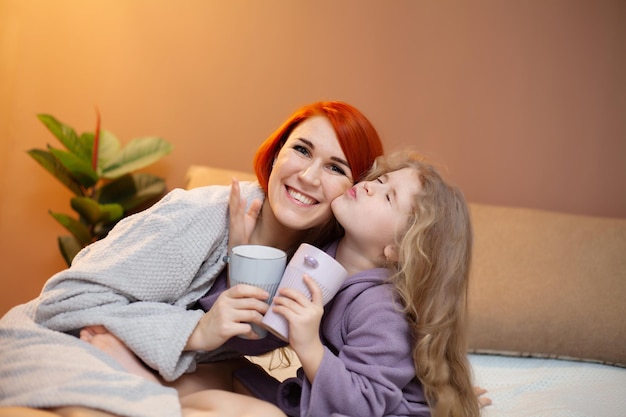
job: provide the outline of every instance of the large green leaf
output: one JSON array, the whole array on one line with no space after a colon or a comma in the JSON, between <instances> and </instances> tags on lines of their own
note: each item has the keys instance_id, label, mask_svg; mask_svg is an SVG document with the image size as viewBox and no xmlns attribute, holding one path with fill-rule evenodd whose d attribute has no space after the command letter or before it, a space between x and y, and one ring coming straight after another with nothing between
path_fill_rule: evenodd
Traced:
<instances>
[{"instance_id":1,"label":"large green leaf","mask_svg":"<svg viewBox=\"0 0 626 417\"><path fill-rule=\"evenodd\" d=\"M91 234L87 226L86 226L77 220L67 215L61 213L57 213L50 211L49 213L75 237L81 244L85 245L91 243Z\"/></svg>"},{"instance_id":2,"label":"large green leaf","mask_svg":"<svg viewBox=\"0 0 626 417\"><path fill-rule=\"evenodd\" d=\"M97 173L92 168L90 161L86 161L69 152L49 147L49 150L70 173L75 178L86 188L92 187L98 180Z\"/></svg>"},{"instance_id":3,"label":"large green leaf","mask_svg":"<svg viewBox=\"0 0 626 417\"><path fill-rule=\"evenodd\" d=\"M48 129L69 151L85 161L91 161L91 152L92 148L83 143L79 138L73 128L59 121L51 115L45 114L40 114L37 116Z\"/></svg>"},{"instance_id":4,"label":"large green leaf","mask_svg":"<svg viewBox=\"0 0 626 417\"><path fill-rule=\"evenodd\" d=\"M134 139L114 158L104 167L102 175L104 178L113 179L145 167L157 161L169 153L174 148L171 144L159 137L147 137Z\"/></svg>"},{"instance_id":5,"label":"large green leaf","mask_svg":"<svg viewBox=\"0 0 626 417\"><path fill-rule=\"evenodd\" d=\"M112 203L110 204L99 204L95 201L86 197L75 197L71 199L71 207L83 217L89 224L94 225L98 223L109 223L116 222L124 216L124 208L119 204Z\"/></svg>"},{"instance_id":6,"label":"large green leaf","mask_svg":"<svg viewBox=\"0 0 626 417\"><path fill-rule=\"evenodd\" d=\"M61 236L57 239L60 252L65 260L68 267L70 266L74 258L82 248L83 246L78 242L74 236Z\"/></svg>"},{"instance_id":7,"label":"large green leaf","mask_svg":"<svg viewBox=\"0 0 626 417\"><path fill-rule=\"evenodd\" d=\"M100 176L102 173L102 167L105 167L109 165L111 160L115 158L119 155L121 148L121 144L117 137L112 133L106 130L100 130L99 147L99 153L98 164Z\"/></svg>"},{"instance_id":8,"label":"large green leaf","mask_svg":"<svg viewBox=\"0 0 626 417\"><path fill-rule=\"evenodd\" d=\"M121 143L114 134L106 130L100 130L98 160L96 171L100 177L102 174L102 167L107 166L109 160L110 161L119 155L121 147ZM89 149L93 149L95 138L95 134L92 132L86 132L81 134L80 139Z\"/></svg>"},{"instance_id":9,"label":"large green leaf","mask_svg":"<svg viewBox=\"0 0 626 417\"><path fill-rule=\"evenodd\" d=\"M83 189L82 189L80 184L56 157L50 153L50 152L38 149L32 149L26 152L56 178L76 195L84 195Z\"/></svg>"},{"instance_id":10,"label":"large green leaf","mask_svg":"<svg viewBox=\"0 0 626 417\"><path fill-rule=\"evenodd\" d=\"M82 133L79 138L79 140L86 150L90 151L90 155L92 155L93 150L94 138L94 134L91 132L85 132L87 133ZM92 156L90 156L89 160L84 159L85 162L92 166Z\"/></svg>"},{"instance_id":11,"label":"large green leaf","mask_svg":"<svg viewBox=\"0 0 626 417\"><path fill-rule=\"evenodd\" d=\"M114 203L118 203L122 205L126 213L150 201L160 197L165 193L166 189L165 181L163 179L147 173L134 173L132 174L127 174L110 182L99 189L95 197L101 204Z\"/></svg>"}]
</instances>

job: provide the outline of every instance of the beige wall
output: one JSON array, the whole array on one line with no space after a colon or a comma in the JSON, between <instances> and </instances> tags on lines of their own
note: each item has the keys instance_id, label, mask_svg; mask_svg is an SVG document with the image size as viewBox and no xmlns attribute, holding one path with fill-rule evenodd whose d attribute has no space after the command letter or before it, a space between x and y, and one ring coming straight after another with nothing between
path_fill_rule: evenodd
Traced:
<instances>
[{"instance_id":1,"label":"beige wall","mask_svg":"<svg viewBox=\"0 0 626 417\"><path fill-rule=\"evenodd\" d=\"M56 237L64 232L47 213L47 209L68 212L69 193L24 153L29 149L56 143L34 116L49 112L82 132L94 129L96 105L102 114L103 127L116 133L124 143L134 137L155 134L174 143L175 151L150 170L166 177L170 187L183 186L185 169L192 163L248 170L255 147L298 106L319 99L341 99L360 107L377 126L389 150L411 146L448 165L450 177L462 187L471 202L520 206L592 215L626 218L626 1L542 0L452 2L448 1L276 0L1 0L0 7L0 259L1 270L0 313L36 295L46 279L64 266L56 247Z\"/></svg>"}]
</instances>

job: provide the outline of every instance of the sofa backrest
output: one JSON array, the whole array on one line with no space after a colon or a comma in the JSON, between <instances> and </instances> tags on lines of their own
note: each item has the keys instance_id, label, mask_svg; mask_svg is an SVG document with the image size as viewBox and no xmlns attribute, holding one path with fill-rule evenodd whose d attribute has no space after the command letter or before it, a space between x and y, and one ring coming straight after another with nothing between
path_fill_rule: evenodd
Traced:
<instances>
[{"instance_id":1,"label":"sofa backrest","mask_svg":"<svg viewBox=\"0 0 626 417\"><path fill-rule=\"evenodd\" d=\"M529 209L470 204L475 240L469 299L470 321L470 346L473 351L506 354L572 358L626 365L626 219L599 218Z\"/></svg>"}]
</instances>

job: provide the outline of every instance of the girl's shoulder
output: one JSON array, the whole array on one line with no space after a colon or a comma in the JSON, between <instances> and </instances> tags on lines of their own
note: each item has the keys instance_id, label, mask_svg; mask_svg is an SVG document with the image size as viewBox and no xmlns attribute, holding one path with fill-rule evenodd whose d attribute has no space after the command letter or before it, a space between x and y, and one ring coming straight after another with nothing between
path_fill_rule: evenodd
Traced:
<instances>
[{"instance_id":1,"label":"girl's shoulder","mask_svg":"<svg viewBox=\"0 0 626 417\"><path fill-rule=\"evenodd\" d=\"M336 297L337 303L344 305L344 307L356 308L359 310L366 309L368 310L380 308L381 306L392 305L394 302L394 285L388 280L390 271L384 268L377 268L358 273L351 276L345 281Z\"/></svg>"},{"instance_id":2,"label":"girl's shoulder","mask_svg":"<svg viewBox=\"0 0 626 417\"><path fill-rule=\"evenodd\" d=\"M366 274L350 277L354 280L344 288L334 299L329 315L343 329L342 334L361 333L365 329L372 327L376 331L384 330L390 337L404 340L403 335L408 334L408 322L402 307L397 298L394 284L389 279L389 271L385 270L376 271L372 270Z\"/></svg>"}]
</instances>

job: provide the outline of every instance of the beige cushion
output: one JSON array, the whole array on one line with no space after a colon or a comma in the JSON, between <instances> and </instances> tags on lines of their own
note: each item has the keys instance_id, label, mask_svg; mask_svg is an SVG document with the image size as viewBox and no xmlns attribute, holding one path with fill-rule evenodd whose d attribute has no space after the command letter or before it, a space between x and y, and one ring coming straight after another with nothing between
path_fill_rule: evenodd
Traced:
<instances>
[{"instance_id":1,"label":"beige cushion","mask_svg":"<svg viewBox=\"0 0 626 417\"><path fill-rule=\"evenodd\" d=\"M576 358L625 365L626 358L626 219L596 218L535 210L471 204L475 238L475 248L470 286L470 347L477 351L493 351L510 354Z\"/></svg>"},{"instance_id":2,"label":"beige cushion","mask_svg":"<svg viewBox=\"0 0 626 417\"><path fill-rule=\"evenodd\" d=\"M240 181L256 181L256 177L253 173L249 172L211 167L197 165L193 165L188 168L186 175L186 179L185 188L188 189L209 185L230 185L233 177L237 178Z\"/></svg>"}]
</instances>

